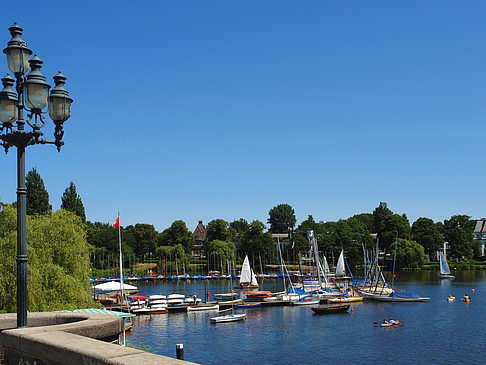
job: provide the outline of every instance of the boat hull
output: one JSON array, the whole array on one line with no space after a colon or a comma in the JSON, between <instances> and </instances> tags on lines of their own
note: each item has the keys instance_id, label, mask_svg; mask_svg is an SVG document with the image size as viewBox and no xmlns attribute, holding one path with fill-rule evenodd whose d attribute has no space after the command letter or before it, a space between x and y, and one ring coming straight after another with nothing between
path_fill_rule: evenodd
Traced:
<instances>
[{"instance_id":1,"label":"boat hull","mask_svg":"<svg viewBox=\"0 0 486 365\"><path fill-rule=\"evenodd\" d=\"M235 314L233 315L229 315L214 317L210 318L211 323L225 323L238 321L242 321L246 320L246 315L244 314Z\"/></svg>"},{"instance_id":2,"label":"boat hull","mask_svg":"<svg viewBox=\"0 0 486 365\"><path fill-rule=\"evenodd\" d=\"M339 305L323 307L318 306L316 307L311 307L314 313L319 314L325 314L342 313L347 312L350 306L349 304L347 305Z\"/></svg>"}]
</instances>

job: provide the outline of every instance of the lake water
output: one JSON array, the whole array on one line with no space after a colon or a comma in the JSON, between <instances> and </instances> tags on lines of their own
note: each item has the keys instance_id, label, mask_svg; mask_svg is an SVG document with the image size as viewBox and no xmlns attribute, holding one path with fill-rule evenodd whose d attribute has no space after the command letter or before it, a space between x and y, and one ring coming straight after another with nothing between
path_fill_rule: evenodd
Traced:
<instances>
[{"instance_id":1,"label":"lake water","mask_svg":"<svg viewBox=\"0 0 486 365\"><path fill-rule=\"evenodd\" d=\"M247 321L212 325L208 319L216 312L162 314L135 318L132 332L127 338L127 342L151 352L176 358L176 344L183 343L185 360L203 364L312 364L335 363L412 364L416 363L439 364L465 363L470 364L486 364L485 334L486 330L486 271L466 271L456 273L456 280L438 280L438 272L403 272L398 274L395 283L396 288L417 291L421 296L432 297L428 303L384 303L368 301L353 304L348 314L314 315L309 307L274 307L247 309ZM200 298L204 298L205 287L212 293L231 292L230 280L215 281L169 282L136 283L142 295L158 294L183 293L189 296L197 293ZM383 328L372 324L390 317L404 322L403 326ZM262 290L282 291L282 280L269 279L264 281ZM471 303L466 303L460 300L465 293L471 296ZM449 303L446 299L449 294L456 296L456 301Z\"/></svg>"}]
</instances>

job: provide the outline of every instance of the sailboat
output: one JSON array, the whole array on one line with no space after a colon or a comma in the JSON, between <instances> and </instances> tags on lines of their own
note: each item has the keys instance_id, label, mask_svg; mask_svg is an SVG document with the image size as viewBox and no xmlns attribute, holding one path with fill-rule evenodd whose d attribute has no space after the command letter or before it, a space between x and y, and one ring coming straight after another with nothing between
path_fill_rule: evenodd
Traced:
<instances>
[{"instance_id":1,"label":"sailboat","mask_svg":"<svg viewBox=\"0 0 486 365\"><path fill-rule=\"evenodd\" d=\"M397 249L398 233L396 234L395 247L393 260L392 281L391 289L387 284L386 280L379 269L378 262L378 242L377 244L377 248L375 256L376 258L376 266L379 276L382 280L382 283L379 287L377 278L376 285L372 283L372 285L363 289L357 289L364 298L378 301L393 302L422 302L429 301L430 297L422 297L414 291L396 291L394 288L395 266Z\"/></svg>"},{"instance_id":2,"label":"sailboat","mask_svg":"<svg viewBox=\"0 0 486 365\"><path fill-rule=\"evenodd\" d=\"M231 313L223 315L218 315L214 317L210 317L210 322L213 323L223 323L241 321L246 320L247 318L245 313L235 313L234 308L234 302L232 301L231 305L231 309L224 310L220 310L217 314L222 313L227 311L231 311ZM230 284L232 287L232 280L230 275ZM245 262L247 259L247 257L245 257ZM248 265L249 267L249 262Z\"/></svg>"},{"instance_id":3,"label":"sailboat","mask_svg":"<svg viewBox=\"0 0 486 365\"><path fill-rule=\"evenodd\" d=\"M440 250L440 260L439 258L440 266L440 271L439 278L452 279L456 278L455 277L454 275L451 275L451 272L446 259L445 255Z\"/></svg>"},{"instance_id":4,"label":"sailboat","mask_svg":"<svg viewBox=\"0 0 486 365\"><path fill-rule=\"evenodd\" d=\"M250 266L248 256L246 255L243 263L240 275L240 283L238 287L235 288L258 288L259 286L255 275L253 271Z\"/></svg>"}]
</instances>

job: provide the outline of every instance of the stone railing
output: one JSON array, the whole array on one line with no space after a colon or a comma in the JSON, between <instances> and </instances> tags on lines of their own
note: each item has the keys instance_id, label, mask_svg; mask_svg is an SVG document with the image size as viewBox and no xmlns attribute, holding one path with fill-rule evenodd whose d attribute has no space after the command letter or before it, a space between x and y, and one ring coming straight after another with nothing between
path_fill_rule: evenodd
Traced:
<instances>
[{"instance_id":1,"label":"stone railing","mask_svg":"<svg viewBox=\"0 0 486 365\"><path fill-rule=\"evenodd\" d=\"M109 342L119 339L119 335L122 331L123 322L120 317L107 314L95 313L28 313L28 328L16 329L16 314L0 314L0 346L4 352L6 364L22 364L26 365L35 364L91 364L95 365L110 364L153 364L182 365L191 363L150 353L140 350L121 346Z\"/></svg>"}]
</instances>

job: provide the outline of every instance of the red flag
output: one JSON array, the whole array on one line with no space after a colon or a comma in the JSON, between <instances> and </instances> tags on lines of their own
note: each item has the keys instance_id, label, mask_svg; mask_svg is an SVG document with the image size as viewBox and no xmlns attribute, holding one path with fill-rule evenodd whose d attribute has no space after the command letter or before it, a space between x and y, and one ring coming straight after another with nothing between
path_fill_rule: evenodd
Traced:
<instances>
[{"instance_id":1,"label":"red flag","mask_svg":"<svg viewBox=\"0 0 486 365\"><path fill-rule=\"evenodd\" d=\"M117 217L117 218L114 224L113 223L113 228L118 228L119 226L119 217Z\"/></svg>"}]
</instances>

